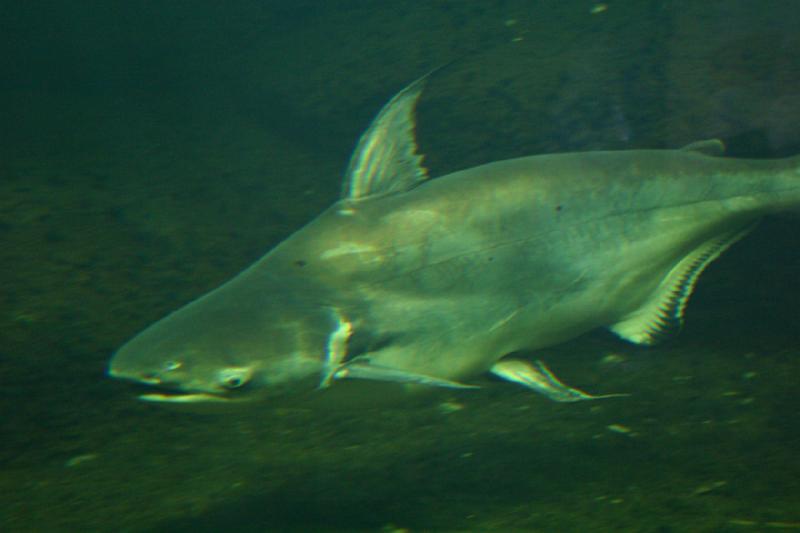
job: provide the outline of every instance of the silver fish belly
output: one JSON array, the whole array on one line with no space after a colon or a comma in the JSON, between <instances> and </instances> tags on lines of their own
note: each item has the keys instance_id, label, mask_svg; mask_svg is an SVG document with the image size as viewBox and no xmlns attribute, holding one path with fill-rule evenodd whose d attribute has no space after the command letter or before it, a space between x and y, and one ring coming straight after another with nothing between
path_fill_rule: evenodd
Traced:
<instances>
[{"instance_id":1,"label":"silver fish belly","mask_svg":"<svg viewBox=\"0 0 800 533\"><path fill-rule=\"evenodd\" d=\"M541 155L496 162L429 180L414 140L414 109L424 82L422 78L396 95L382 110L359 141L347 171L340 200L237 277L154 324L119 349L110 362L110 375L154 386L157 392L142 396L145 400L175 402L236 401L307 391L322 394L350 379L461 389L474 388L477 376L489 372L560 401L576 401L616 395L594 396L561 383L542 362L507 358L512 352L535 351L570 339L594 328L606 327L630 342L650 345L679 325L694 284L704 268L766 215L800 206L800 162L795 158L766 161L723 158L720 141L702 141L678 150L644 150Z\"/></svg>"}]
</instances>

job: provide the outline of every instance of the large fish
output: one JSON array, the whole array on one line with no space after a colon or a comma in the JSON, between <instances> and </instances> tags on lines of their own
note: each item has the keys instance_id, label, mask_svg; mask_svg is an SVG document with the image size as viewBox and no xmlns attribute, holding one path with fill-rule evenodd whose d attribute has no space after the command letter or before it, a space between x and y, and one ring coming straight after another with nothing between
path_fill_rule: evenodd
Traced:
<instances>
[{"instance_id":1,"label":"large fish","mask_svg":"<svg viewBox=\"0 0 800 533\"><path fill-rule=\"evenodd\" d=\"M560 382L542 362L507 358L515 352L540 350L603 326L630 342L649 345L680 324L692 288L704 268L767 214L800 207L800 161L796 158L766 161L723 158L721 141L703 141L678 150L606 151L541 155L495 162L429 180L416 149L413 113L424 82L419 79L392 98L360 139L347 170L341 199L238 276L145 329L116 352L110 364L110 375L155 386L155 392L141 396L146 400L178 402L228 401L310 391L323 396L352 379L432 387L472 388L480 375L488 372L530 388L558 402L598 398Z\"/></svg>"}]
</instances>

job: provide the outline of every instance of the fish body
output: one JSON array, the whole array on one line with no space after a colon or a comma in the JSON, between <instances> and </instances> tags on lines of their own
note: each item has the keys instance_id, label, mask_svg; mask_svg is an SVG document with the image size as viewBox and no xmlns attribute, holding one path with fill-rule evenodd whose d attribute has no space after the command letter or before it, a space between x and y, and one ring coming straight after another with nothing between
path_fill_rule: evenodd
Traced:
<instances>
[{"instance_id":1,"label":"fish body","mask_svg":"<svg viewBox=\"0 0 800 533\"><path fill-rule=\"evenodd\" d=\"M491 372L563 402L595 397L562 384L544 365L509 359L511 353L541 350L602 326L631 342L650 345L680 325L686 303L699 274L716 257L745 234L766 214L795 209L800 205L800 160L793 158L778 160L742 160L720 157L722 143L708 140L677 150L639 150L539 155L495 162L428 180L415 147L413 109L423 84L421 79L399 93L386 105L359 142L348 169L341 199L242 273L225 284L147 328L118 351L110 362L110 375L173 390L172 394L146 394L145 399L168 401L231 400L334 387L347 378L441 387L471 388L479 375Z\"/></svg>"}]
</instances>

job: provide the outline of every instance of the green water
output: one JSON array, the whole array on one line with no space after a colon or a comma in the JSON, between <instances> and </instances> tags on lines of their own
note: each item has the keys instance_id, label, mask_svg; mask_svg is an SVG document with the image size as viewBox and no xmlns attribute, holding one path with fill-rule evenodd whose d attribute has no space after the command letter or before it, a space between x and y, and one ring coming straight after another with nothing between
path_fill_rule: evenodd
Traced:
<instances>
[{"instance_id":1,"label":"green water","mask_svg":"<svg viewBox=\"0 0 800 533\"><path fill-rule=\"evenodd\" d=\"M173 410L136 401L134 388L104 377L109 354L143 327L237 273L336 199L349 153L357 137L390 95L431 68L458 60L434 76L420 103L418 135L432 176L506 157L567 150L675 147L709 136L725 138L732 155L768 158L800 153L800 8L791 2L711 1L532 2L528 1L285 1L279 2L80 2L21 3L3 10L0 98L0 522L3 531L536 531L737 532L800 530L800 403L798 399L800 259L797 218L769 220L706 271L688 309L686 327L677 337L649 350L632 346L597 332L540 354L566 382L593 392L630 392L632 397L592 403L558 405L508 384L486 380L479 391L439 393L407 404L346 410L263 404L223 413Z\"/></svg>"}]
</instances>

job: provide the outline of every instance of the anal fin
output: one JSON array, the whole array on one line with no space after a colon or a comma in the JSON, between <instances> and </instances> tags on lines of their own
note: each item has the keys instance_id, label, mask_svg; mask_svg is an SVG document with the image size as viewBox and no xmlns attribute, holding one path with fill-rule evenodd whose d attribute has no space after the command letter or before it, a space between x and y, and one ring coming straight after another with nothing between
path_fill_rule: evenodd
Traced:
<instances>
[{"instance_id":1,"label":"anal fin","mask_svg":"<svg viewBox=\"0 0 800 533\"><path fill-rule=\"evenodd\" d=\"M705 242L681 259L668 273L647 301L642 306L626 316L608 328L623 339L638 344L649 345L654 344L672 331L678 329L682 326L684 311L698 278L705 268L733 244L742 238L754 228L754 224L742 230L729 232Z\"/></svg>"},{"instance_id":2,"label":"anal fin","mask_svg":"<svg viewBox=\"0 0 800 533\"><path fill-rule=\"evenodd\" d=\"M714 138L715 139L709 139L698 141L696 141L682 147L681 150L700 153L707 156L720 157L724 155L726 147L722 140Z\"/></svg>"}]
</instances>

